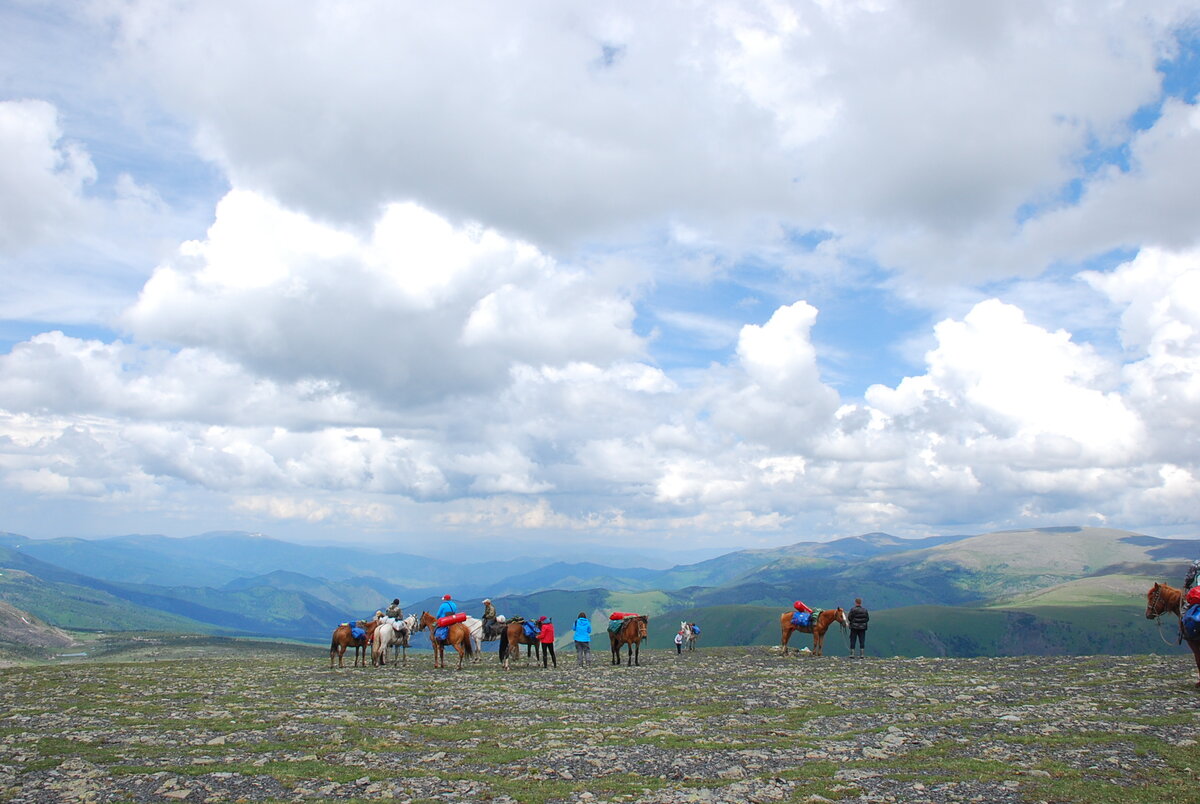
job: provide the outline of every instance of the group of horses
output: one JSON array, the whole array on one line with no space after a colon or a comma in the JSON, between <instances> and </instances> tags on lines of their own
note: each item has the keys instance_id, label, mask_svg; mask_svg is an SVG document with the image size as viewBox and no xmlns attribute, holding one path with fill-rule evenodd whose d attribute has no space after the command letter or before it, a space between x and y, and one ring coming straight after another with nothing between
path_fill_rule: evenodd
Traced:
<instances>
[{"instance_id":1,"label":"group of horses","mask_svg":"<svg viewBox=\"0 0 1200 804\"><path fill-rule=\"evenodd\" d=\"M484 635L483 621L471 617L450 626L444 640L435 637L436 617L423 611L419 618L412 614L401 620L386 618L358 623L364 634L356 638L351 624L340 625L333 633L330 649L330 666L342 667L344 654L350 646L355 648L354 666L365 666L369 647L372 666L385 666L389 647L406 662L410 638L416 631L429 630L437 668L445 668L445 646L453 647L458 655L458 669L462 668L465 657L479 660L483 640L500 639L499 657L504 669L510 669L512 660L519 658L521 645L527 646L526 657L538 647L538 639L525 633L523 619L518 617L496 625L496 632ZM786 657L790 636L796 632L813 634L813 654L821 657L826 633L834 623L848 629L847 615L842 607L820 612L806 627L792 624L792 612L784 612L780 617L782 651ZM628 647L627 666L640 665L640 644L647 638L648 616L627 617L618 629L609 633L612 665L621 665L621 647ZM1152 620L1168 613L1180 617L1183 611L1183 590L1156 582L1147 593L1146 617ZM1200 640L1185 639L1180 626L1179 640L1188 646L1193 654L1200 678ZM695 635L687 624L680 622L690 651L694 649Z\"/></svg>"},{"instance_id":2,"label":"group of horses","mask_svg":"<svg viewBox=\"0 0 1200 804\"><path fill-rule=\"evenodd\" d=\"M402 620L387 618L342 624L333 632L330 648L330 667L344 667L344 655L351 646L355 651L354 666L366 666L368 647L372 666L386 665L388 648L393 648L393 662L397 651L403 650L401 661L405 663L412 633L428 630L434 653L434 668L445 668L445 647L452 647L458 655L457 669L462 670L464 659L470 658L477 662L482 654L482 641L500 640L499 657L504 669L510 669L512 660L520 658L520 646L527 645L526 658L540 647L538 637L526 635L523 618L518 617L495 623L493 632L485 634L483 621L469 616L461 622L448 626L444 639L436 636L437 618L425 610L420 616L410 615ZM648 630L648 616L639 615L625 618L618 629L609 632L612 665L621 665L621 647L628 647L628 665L640 665L640 643L646 639ZM355 625L362 631L362 636L354 636Z\"/></svg>"}]
</instances>

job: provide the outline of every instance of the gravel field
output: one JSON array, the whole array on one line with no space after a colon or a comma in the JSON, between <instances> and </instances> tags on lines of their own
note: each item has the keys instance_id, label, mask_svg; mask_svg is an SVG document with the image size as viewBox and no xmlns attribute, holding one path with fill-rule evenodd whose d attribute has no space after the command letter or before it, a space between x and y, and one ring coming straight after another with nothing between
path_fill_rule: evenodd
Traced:
<instances>
[{"instance_id":1,"label":"gravel field","mask_svg":"<svg viewBox=\"0 0 1200 804\"><path fill-rule=\"evenodd\" d=\"M0 686L0 797L11 802L90 801L264 801L347 800L541 802L857 802L1200 801L1200 696L1188 656L961 659L900 659L788 656L763 648L700 649L693 654L643 650L641 667L609 666L607 650L594 652L591 667L576 669L573 653L562 652L557 670L523 665L502 672L493 653L462 671L433 669L430 654L412 654L404 667L329 669L326 651L314 647L311 658L248 653L240 657L5 668Z\"/></svg>"}]
</instances>

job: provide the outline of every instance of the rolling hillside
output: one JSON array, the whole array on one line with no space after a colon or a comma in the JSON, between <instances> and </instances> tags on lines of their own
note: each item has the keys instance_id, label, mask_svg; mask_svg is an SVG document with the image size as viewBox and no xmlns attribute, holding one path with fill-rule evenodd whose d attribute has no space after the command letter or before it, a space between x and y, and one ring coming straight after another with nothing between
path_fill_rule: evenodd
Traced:
<instances>
[{"instance_id":1,"label":"rolling hillside","mask_svg":"<svg viewBox=\"0 0 1200 804\"><path fill-rule=\"evenodd\" d=\"M772 644L778 641L778 614L798 598L820 607L848 606L861 595L871 609L874 648L904 655L996 655L1015 652L1142 652L1156 648L1154 628L1139 618L1145 590L1153 580L1179 581L1188 558L1200 555L1200 541L1163 540L1108 528L1050 528L910 541L876 533L824 543L803 543L767 550L747 550L665 570L616 568L594 563L549 563L533 567L522 560L472 565L459 576L434 583L439 563L428 559L424 588L407 589L378 574L391 557L374 555L372 572L353 574L369 554L293 545L244 534L210 534L190 539L127 536L92 552L77 539L42 543L9 534L0 539L0 599L61 628L209 632L324 640L339 621L369 616L396 596L408 612L435 611L443 591L453 592L463 610L478 616L486 594L506 616L553 616L563 643L574 615L584 610L599 624L614 609L651 615L651 637L667 647L680 619L700 622L705 645ZM107 575L119 575L128 550L144 549L140 559L130 559L130 578L140 578L151 554L159 566L158 578L184 577L188 562L198 562L197 578L224 578L238 566L241 572L216 584L117 581L57 565L34 554L63 556L77 566L91 560ZM206 545L219 558L196 559L195 551ZM318 577L296 567L328 573Z\"/></svg>"}]
</instances>

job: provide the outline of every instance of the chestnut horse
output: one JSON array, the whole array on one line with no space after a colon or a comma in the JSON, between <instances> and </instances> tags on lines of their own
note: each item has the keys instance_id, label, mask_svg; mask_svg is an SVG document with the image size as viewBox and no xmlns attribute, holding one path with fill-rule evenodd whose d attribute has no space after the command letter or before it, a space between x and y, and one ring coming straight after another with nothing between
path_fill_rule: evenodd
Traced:
<instances>
[{"instance_id":1,"label":"chestnut horse","mask_svg":"<svg viewBox=\"0 0 1200 804\"><path fill-rule=\"evenodd\" d=\"M848 622L845 612L839 607L834 610L823 611L812 620L812 624L808 626L796 626L792 624L791 619L794 612L785 612L780 616L781 634L781 645L784 655L788 655L788 641L793 632L811 633L813 637L813 651L816 656L822 656L824 638L829 627L835 622L841 624L843 628L848 628Z\"/></svg>"},{"instance_id":2,"label":"chestnut horse","mask_svg":"<svg viewBox=\"0 0 1200 804\"><path fill-rule=\"evenodd\" d=\"M520 617L509 619L505 624L500 636L499 656L504 670L510 669L510 659L520 659L520 648L522 644L530 646L535 650L539 649L539 643L537 637L530 637L525 634L523 625L525 620ZM530 656L530 649L527 647L526 658Z\"/></svg>"},{"instance_id":3,"label":"chestnut horse","mask_svg":"<svg viewBox=\"0 0 1200 804\"><path fill-rule=\"evenodd\" d=\"M449 626L447 638L443 641L436 638L435 633L437 618L424 610L421 615L417 630L428 630L431 644L434 650L435 662L435 668L445 668L444 652L447 644L451 645L458 654L458 664L457 669L462 670L463 658L472 656L472 641L469 629L461 622Z\"/></svg>"},{"instance_id":4,"label":"chestnut horse","mask_svg":"<svg viewBox=\"0 0 1200 804\"><path fill-rule=\"evenodd\" d=\"M648 616L644 615L624 618L620 628L615 632L609 631L610 645L613 665L621 665L620 654L622 644L628 646L628 661L627 666L640 665L640 643L647 638L648 622Z\"/></svg>"},{"instance_id":5,"label":"chestnut horse","mask_svg":"<svg viewBox=\"0 0 1200 804\"><path fill-rule=\"evenodd\" d=\"M1184 594L1181 590L1165 584L1155 583L1147 594L1146 619L1155 619L1166 613L1172 613L1181 620L1181 616L1186 607L1183 602ZM1182 620L1179 624L1179 634L1181 641L1187 645L1193 654L1197 667L1198 676L1200 676L1200 640L1192 640L1184 638L1182 630ZM1200 679L1195 686L1200 687Z\"/></svg>"},{"instance_id":6,"label":"chestnut horse","mask_svg":"<svg viewBox=\"0 0 1200 804\"><path fill-rule=\"evenodd\" d=\"M331 641L330 652L331 669L333 668L335 654L339 667L344 667L343 658L347 648L353 646L355 650L355 657L354 666L358 666L360 654L362 658L362 666L366 666L368 646L372 644L375 629L378 623L374 621L358 621L357 625L365 630L365 636L357 640L353 637L351 624L343 624L338 626L333 633Z\"/></svg>"}]
</instances>

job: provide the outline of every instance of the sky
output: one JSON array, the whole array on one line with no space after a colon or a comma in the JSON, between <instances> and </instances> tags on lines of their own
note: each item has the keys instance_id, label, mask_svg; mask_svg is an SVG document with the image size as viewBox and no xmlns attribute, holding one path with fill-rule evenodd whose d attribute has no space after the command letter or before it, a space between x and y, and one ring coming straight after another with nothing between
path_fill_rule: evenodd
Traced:
<instances>
[{"instance_id":1,"label":"sky","mask_svg":"<svg viewBox=\"0 0 1200 804\"><path fill-rule=\"evenodd\" d=\"M908 537L1067 525L1100 525L1164 536L1197 536L1200 495L1200 2L880 0L690 3L280 1L8 0L0 5L0 529L37 537L246 530L292 541L448 548L750 548L882 531Z\"/></svg>"}]
</instances>

